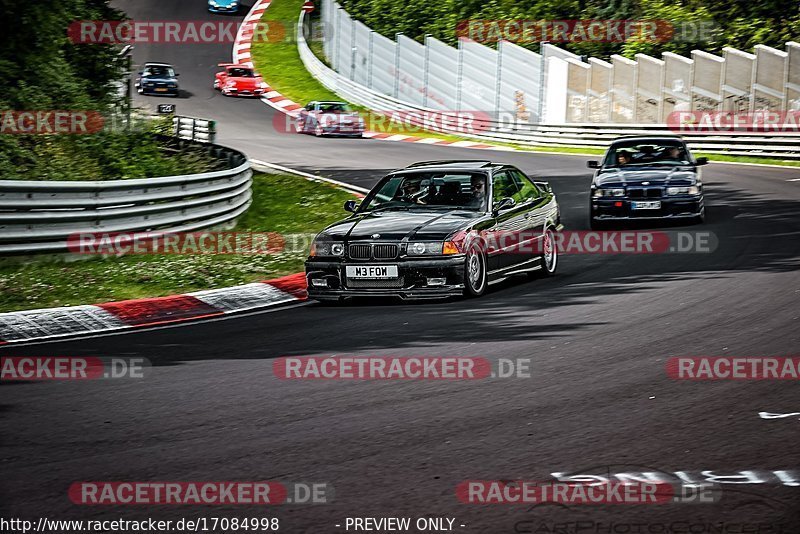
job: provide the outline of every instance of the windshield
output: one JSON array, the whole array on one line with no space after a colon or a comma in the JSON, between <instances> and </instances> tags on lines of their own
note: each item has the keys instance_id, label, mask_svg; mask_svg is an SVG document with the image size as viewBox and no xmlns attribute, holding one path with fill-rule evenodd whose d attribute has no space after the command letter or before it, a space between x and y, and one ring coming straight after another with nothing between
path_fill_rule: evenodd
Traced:
<instances>
[{"instance_id":1,"label":"windshield","mask_svg":"<svg viewBox=\"0 0 800 534\"><path fill-rule=\"evenodd\" d=\"M169 67L159 66L152 66L144 69L143 74L145 76L159 77L166 78L170 78L175 77L175 73L173 68Z\"/></svg>"},{"instance_id":2,"label":"windshield","mask_svg":"<svg viewBox=\"0 0 800 534\"><path fill-rule=\"evenodd\" d=\"M346 104L342 103L320 103L319 106L319 110L324 113L328 113L349 112L353 110Z\"/></svg>"},{"instance_id":3,"label":"windshield","mask_svg":"<svg viewBox=\"0 0 800 534\"><path fill-rule=\"evenodd\" d=\"M486 210L487 188L486 175L481 173L436 173L427 172L389 176L369 193L359 212L385 210L460 209L482 211Z\"/></svg>"},{"instance_id":4,"label":"windshield","mask_svg":"<svg viewBox=\"0 0 800 534\"><path fill-rule=\"evenodd\" d=\"M244 68L232 68L228 70L228 75L232 77L237 77L250 78L254 77L254 72L252 69Z\"/></svg>"},{"instance_id":5,"label":"windshield","mask_svg":"<svg viewBox=\"0 0 800 534\"><path fill-rule=\"evenodd\" d=\"M621 167L625 166L644 165L674 166L691 164L691 157L686 146L680 140L646 143L639 141L628 143L619 143L610 148L604 161L605 166Z\"/></svg>"}]
</instances>

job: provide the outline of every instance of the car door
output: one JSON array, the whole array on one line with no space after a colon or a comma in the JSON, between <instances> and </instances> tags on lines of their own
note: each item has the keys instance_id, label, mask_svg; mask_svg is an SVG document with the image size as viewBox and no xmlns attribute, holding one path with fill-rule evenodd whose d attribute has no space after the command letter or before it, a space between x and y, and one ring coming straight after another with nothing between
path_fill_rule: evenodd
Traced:
<instances>
[{"instance_id":1,"label":"car door","mask_svg":"<svg viewBox=\"0 0 800 534\"><path fill-rule=\"evenodd\" d=\"M487 261L490 271L502 271L526 260L526 258L520 256L519 242L528 223L525 215L530 208L526 203L516 204L519 197L519 190L513 177L509 170L503 169L493 175L492 180L492 194L494 225L491 231L487 253ZM502 201L507 198L513 200L513 205L500 210L494 209Z\"/></svg>"},{"instance_id":2,"label":"car door","mask_svg":"<svg viewBox=\"0 0 800 534\"><path fill-rule=\"evenodd\" d=\"M544 231L544 227L549 211L547 207L549 203L548 197L528 176L518 169L514 169L510 171L519 191L517 203L525 207L526 228L522 237L521 247L528 252L528 258L535 256L538 251L538 246Z\"/></svg>"}]
</instances>

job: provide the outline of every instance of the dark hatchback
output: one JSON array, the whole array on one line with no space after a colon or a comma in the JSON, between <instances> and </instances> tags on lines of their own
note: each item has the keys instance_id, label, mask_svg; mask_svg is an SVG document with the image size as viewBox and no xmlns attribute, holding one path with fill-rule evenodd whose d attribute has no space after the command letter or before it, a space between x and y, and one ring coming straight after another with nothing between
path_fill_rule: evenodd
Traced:
<instances>
[{"instance_id":1,"label":"dark hatchback","mask_svg":"<svg viewBox=\"0 0 800 534\"><path fill-rule=\"evenodd\" d=\"M352 296L397 296L403 298L438 298L458 295L479 296L490 284L521 273L553 274L558 266L554 232L561 229L558 204L549 184L532 180L516 167L485 161L439 161L418 163L385 176L359 204L349 200L345 205L351 216L329 226L316 236L305 265L309 297L318 300L338 300Z\"/></svg>"},{"instance_id":2,"label":"dark hatchback","mask_svg":"<svg viewBox=\"0 0 800 534\"><path fill-rule=\"evenodd\" d=\"M677 137L637 137L621 137L611 144L601 164L596 161L588 161L588 167L597 169L591 187L590 210L590 221L592 229L598 229L613 221L681 219L702 222L705 216L703 186L699 167L708 163L706 158L694 158L683 140Z\"/></svg>"}]
</instances>

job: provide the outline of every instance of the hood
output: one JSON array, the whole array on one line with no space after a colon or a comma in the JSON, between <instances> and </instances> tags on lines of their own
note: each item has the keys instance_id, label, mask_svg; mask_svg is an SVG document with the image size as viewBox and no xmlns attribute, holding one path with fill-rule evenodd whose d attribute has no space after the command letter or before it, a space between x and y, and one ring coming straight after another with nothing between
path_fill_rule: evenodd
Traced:
<instances>
[{"instance_id":1,"label":"hood","mask_svg":"<svg viewBox=\"0 0 800 534\"><path fill-rule=\"evenodd\" d=\"M601 170L594 179L594 183L598 186L617 184L634 186L645 185L643 182L651 182L647 185L656 186L681 185L690 185L695 183L697 179L697 172L692 166L677 166L675 167L664 167L660 168L644 167L625 169L613 168Z\"/></svg>"},{"instance_id":2,"label":"hood","mask_svg":"<svg viewBox=\"0 0 800 534\"><path fill-rule=\"evenodd\" d=\"M318 114L319 119L322 124L355 124L359 123L360 116L358 112L326 112Z\"/></svg>"},{"instance_id":3,"label":"hood","mask_svg":"<svg viewBox=\"0 0 800 534\"><path fill-rule=\"evenodd\" d=\"M325 234L336 240L358 241L363 240L398 241L405 238L424 240L443 240L449 235L470 225L473 220L479 218L482 214L465 210L459 211L444 212L440 210L418 210L413 211L381 211L358 215L333 224L324 230ZM380 238L373 238L373 234L380 234Z\"/></svg>"},{"instance_id":4,"label":"hood","mask_svg":"<svg viewBox=\"0 0 800 534\"><path fill-rule=\"evenodd\" d=\"M159 83L177 83L177 78L168 76L145 76L140 77L143 82Z\"/></svg>"},{"instance_id":5,"label":"hood","mask_svg":"<svg viewBox=\"0 0 800 534\"><path fill-rule=\"evenodd\" d=\"M256 89L261 87L262 81L261 77L231 77L227 78L227 82L234 82L237 88Z\"/></svg>"}]
</instances>

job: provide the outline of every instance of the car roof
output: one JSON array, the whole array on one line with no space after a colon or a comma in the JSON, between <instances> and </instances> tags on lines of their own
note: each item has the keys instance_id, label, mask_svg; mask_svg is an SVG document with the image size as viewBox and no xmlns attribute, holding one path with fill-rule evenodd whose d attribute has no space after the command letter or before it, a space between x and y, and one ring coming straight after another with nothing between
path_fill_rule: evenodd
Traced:
<instances>
[{"instance_id":1,"label":"car roof","mask_svg":"<svg viewBox=\"0 0 800 534\"><path fill-rule=\"evenodd\" d=\"M173 67L171 64L158 62L147 62L143 65L146 66L158 66L169 67Z\"/></svg>"},{"instance_id":2,"label":"car roof","mask_svg":"<svg viewBox=\"0 0 800 534\"><path fill-rule=\"evenodd\" d=\"M470 171L484 171L496 169L506 166L506 164L493 162L488 160L436 160L432 161L424 161L414 163L396 172L438 171L451 171L455 169Z\"/></svg>"},{"instance_id":3,"label":"car roof","mask_svg":"<svg viewBox=\"0 0 800 534\"><path fill-rule=\"evenodd\" d=\"M673 141L679 141L684 142L683 138L677 135L659 135L655 136L637 135L632 135L630 136L624 136L617 138L612 141L612 145L619 143L628 143L632 141L650 142Z\"/></svg>"}]
</instances>

